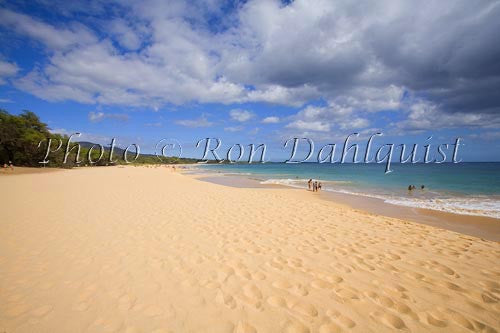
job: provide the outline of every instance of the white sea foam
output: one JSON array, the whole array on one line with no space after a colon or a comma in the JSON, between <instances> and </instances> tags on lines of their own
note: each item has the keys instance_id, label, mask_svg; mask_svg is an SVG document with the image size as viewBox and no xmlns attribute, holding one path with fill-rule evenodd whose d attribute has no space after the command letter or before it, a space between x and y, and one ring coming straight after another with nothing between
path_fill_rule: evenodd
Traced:
<instances>
[{"instance_id":1,"label":"white sea foam","mask_svg":"<svg viewBox=\"0 0 500 333\"><path fill-rule=\"evenodd\" d=\"M292 187L300 188L304 188L304 186L306 186L308 180L304 179L267 179L269 180L262 181L259 183L263 184L282 185Z\"/></svg>"},{"instance_id":2,"label":"white sea foam","mask_svg":"<svg viewBox=\"0 0 500 333\"><path fill-rule=\"evenodd\" d=\"M281 185L298 188L305 188L307 187L307 183L309 179L299 179L297 178L293 179L287 178L289 179L270 179L263 181L259 182L262 184L266 184ZM328 181L321 180L322 184L325 185L329 184L332 185L346 184L350 182L344 181L332 181L328 180Z\"/></svg>"},{"instance_id":3,"label":"white sea foam","mask_svg":"<svg viewBox=\"0 0 500 333\"><path fill-rule=\"evenodd\" d=\"M496 218L500 219L500 199L483 196L463 196L449 197L442 196L437 192L425 192L433 196L432 198L420 198L396 196L388 194L378 194L348 190L338 187L349 182L337 181L320 181L324 184L323 189L328 191L353 195L358 195L380 199L387 203L409 207L430 209L445 212L465 215L482 216ZM297 188L307 188L307 183L308 179L269 179L261 182L261 184L271 184L282 185Z\"/></svg>"},{"instance_id":4,"label":"white sea foam","mask_svg":"<svg viewBox=\"0 0 500 333\"><path fill-rule=\"evenodd\" d=\"M467 215L483 216L496 218L500 219L500 201L484 197L457 197L453 198L444 198L422 199L406 199L408 198L401 199L387 199L384 201L393 204L411 207L431 209L446 212Z\"/></svg>"}]
</instances>

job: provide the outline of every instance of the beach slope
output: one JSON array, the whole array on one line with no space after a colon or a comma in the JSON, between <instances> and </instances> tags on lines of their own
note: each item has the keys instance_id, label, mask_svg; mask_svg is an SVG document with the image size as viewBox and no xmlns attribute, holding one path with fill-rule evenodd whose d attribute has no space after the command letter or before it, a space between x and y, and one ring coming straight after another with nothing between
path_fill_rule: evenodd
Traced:
<instances>
[{"instance_id":1,"label":"beach slope","mask_svg":"<svg viewBox=\"0 0 500 333\"><path fill-rule=\"evenodd\" d=\"M324 200L303 190L234 188L203 182L162 167L101 167L46 173L23 174L0 177L0 332L339 332L343 331L364 332L408 331L413 332L496 332L500 326L500 244L425 225L365 213Z\"/></svg>"}]
</instances>

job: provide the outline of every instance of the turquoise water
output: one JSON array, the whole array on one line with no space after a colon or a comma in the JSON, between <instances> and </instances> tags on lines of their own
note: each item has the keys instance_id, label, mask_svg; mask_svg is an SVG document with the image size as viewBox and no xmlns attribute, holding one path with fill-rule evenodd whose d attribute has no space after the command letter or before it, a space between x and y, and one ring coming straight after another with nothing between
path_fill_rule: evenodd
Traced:
<instances>
[{"instance_id":1,"label":"turquoise water","mask_svg":"<svg viewBox=\"0 0 500 333\"><path fill-rule=\"evenodd\" d=\"M323 189L329 191L354 194L380 198L387 202L404 206L428 208L455 213L495 217L500 219L500 163L473 163L413 164L393 164L393 173L385 174L384 170L385 166L381 164L331 164L305 163L299 164L267 163L265 164L239 164L205 165L201 166L202 170L227 174L237 174L256 179L265 184L279 184L294 187L307 188L307 180L311 178L322 182ZM418 189L411 191L407 190L409 184L415 185ZM425 189L421 190L420 185L425 185Z\"/></svg>"}]
</instances>

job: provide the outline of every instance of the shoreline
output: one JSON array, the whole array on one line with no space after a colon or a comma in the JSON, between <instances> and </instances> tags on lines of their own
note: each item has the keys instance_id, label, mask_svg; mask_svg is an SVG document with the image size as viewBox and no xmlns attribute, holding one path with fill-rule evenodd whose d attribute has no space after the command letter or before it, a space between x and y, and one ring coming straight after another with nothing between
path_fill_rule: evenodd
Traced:
<instances>
[{"instance_id":1,"label":"shoreline","mask_svg":"<svg viewBox=\"0 0 500 333\"><path fill-rule=\"evenodd\" d=\"M319 198L337 203L346 205L353 209L360 210L370 214L407 220L476 237L493 241L500 242L500 219L488 217L450 213L436 210L403 206L384 202L382 199L375 198L352 194L331 192L332 191L322 191L317 193ZM292 190L306 190L283 185L261 184L258 180L250 178L248 175L223 175L215 173L211 174L199 173L193 173L190 175L196 175L199 180L237 188L280 188Z\"/></svg>"},{"instance_id":2,"label":"shoreline","mask_svg":"<svg viewBox=\"0 0 500 333\"><path fill-rule=\"evenodd\" d=\"M281 188L237 188L209 183L170 168L130 167L86 168L0 177L0 201L4 206L0 227L0 322L0 332L303 332L385 332L398 330L408 332L494 332L498 327L498 308L500 244L423 224L367 213L304 191Z\"/></svg>"},{"instance_id":3,"label":"shoreline","mask_svg":"<svg viewBox=\"0 0 500 333\"><path fill-rule=\"evenodd\" d=\"M490 217L451 213L437 210L411 207L384 202L383 199L376 198L353 194L328 191L317 192L318 198L346 206L370 214L406 220L460 233L463 234L497 242L500 242L500 219ZM182 164L162 165L158 164L148 165L132 165L123 165L74 168L70 169L56 168L15 167L13 171L9 169L0 169L0 176L8 176L50 173L91 168L126 168L130 167L157 168L163 168L168 169L175 165L178 173L190 176L198 180L236 188L280 189L295 190L308 190L277 184L261 184L259 180L250 178L250 175L241 175L235 174L227 175L214 172L200 172L195 164Z\"/></svg>"}]
</instances>

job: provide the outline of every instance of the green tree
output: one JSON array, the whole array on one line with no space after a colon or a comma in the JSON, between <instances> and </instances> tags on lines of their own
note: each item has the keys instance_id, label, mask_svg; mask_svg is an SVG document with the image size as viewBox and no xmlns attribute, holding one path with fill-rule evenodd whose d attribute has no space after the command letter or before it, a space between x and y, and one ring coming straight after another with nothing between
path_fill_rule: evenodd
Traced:
<instances>
[{"instance_id":1,"label":"green tree","mask_svg":"<svg viewBox=\"0 0 500 333\"><path fill-rule=\"evenodd\" d=\"M38 143L50 137L57 139L64 139L59 135L50 133L46 124L40 121L39 117L31 111L25 110L18 116L9 114L6 110L0 110L0 161L2 164L11 161L16 165L35 166L39 165L39 161L43 160L45 150L42 147L38 148Z\"/></svg>"}]
</instances>

